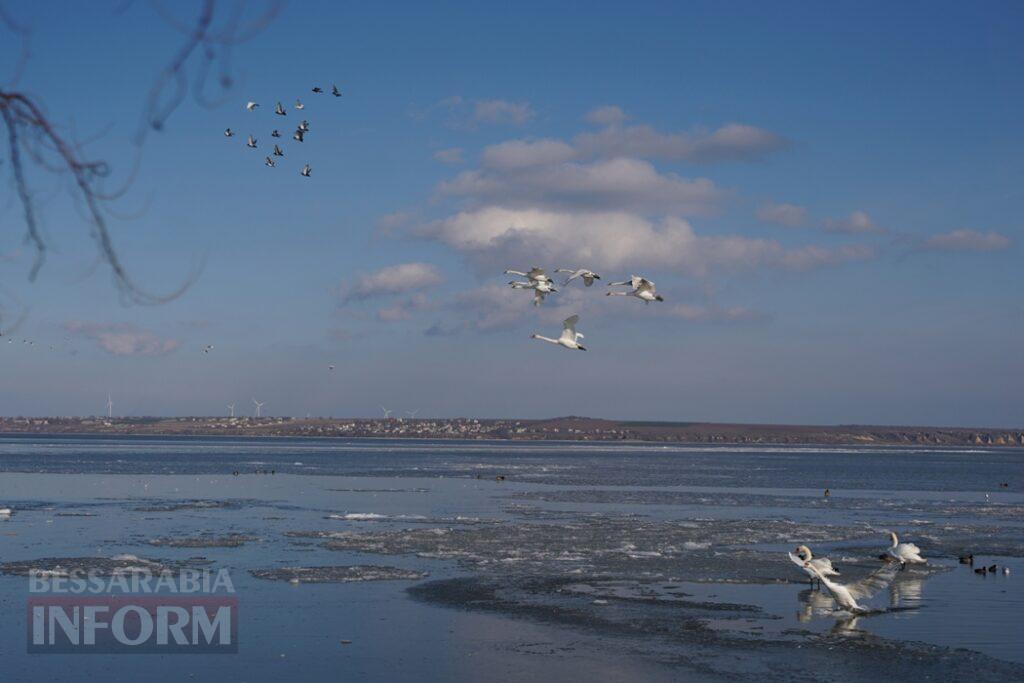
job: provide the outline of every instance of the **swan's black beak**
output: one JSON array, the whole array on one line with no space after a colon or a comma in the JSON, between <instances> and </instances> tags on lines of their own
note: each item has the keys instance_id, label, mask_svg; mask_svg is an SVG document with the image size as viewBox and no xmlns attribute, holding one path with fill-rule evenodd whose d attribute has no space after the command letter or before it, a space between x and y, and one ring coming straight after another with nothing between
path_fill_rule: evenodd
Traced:
<instances>
[{"instance_id":1,"label":"swan's black beak","mask_svg":"<svg viewBox=\"0 0 1024 683\"><path fill-rule=\"evenodd\" d=\"M587 351L586 347L581 346L577 346L578 350L585 351Z\"/></svg>"},{"instance_id":2,"label":"swan's black beak","mask_svg":"<svg viewBox=\"0 0 1024 683\"><path fill-rule=\"evenodd\" d=\"M664 300L664 298L660 295L656 295L656 301L663 302Z\"/></svg>"}]
</instances>

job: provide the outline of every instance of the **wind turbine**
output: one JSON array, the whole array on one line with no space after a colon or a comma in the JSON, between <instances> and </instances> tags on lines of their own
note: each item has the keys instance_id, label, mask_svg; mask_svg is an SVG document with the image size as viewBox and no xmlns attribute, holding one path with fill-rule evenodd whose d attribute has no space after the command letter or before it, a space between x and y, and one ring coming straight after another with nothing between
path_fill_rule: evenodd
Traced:
<instances>
[{"instance_id":1,"label":"wind turbine","mask_svg":"<svg viewBox=\"0 0 1024 683\"><path fill-rule=\"evenodd\" d=\"M113 405L111 396L108 392L108 399L106 404L108 413L108 419L113 417L112 416L112 409Z\"/></svg>"},{"instance_id":2,"label":"wind turbine","mask_svg":"<svg viewBox=\"0 0 1024 683\"><path fill-rule=\"evenodd\" d=\"M406 411L406 413L410 418L411 419L415 419L416 415L419 411L419 409L414 409L416 410Z\"/></svg>"},{"instance_id":3,"label":"wind turbine","mask_svg":"<svg viewBox=\"0 0 1024 683\"><path fill-rule=\"evenodd\" d=\"M385 408L384 406L380 406L380 407L384 414L384 419L386 420L390 418L390 415L393 411L390 409Z\"/></svg>"},{"instance_id":4,"label":"wind turbine","mask_svg":"<svg viewBox=\"0 0 1024 683\"><path fill-rule=\"evenodd\" d=\"M261 409L266 402L258 402L255 398L251 398L255 406L256 418L261 418Z\"/></svg>"},{"instance_id":5,"label":"wind turbine","mask_svg":"<svg viewBox=\"0 0 1024 683\"><path fill-rule=\"evenodd\" d=\"M233 418L235 417L234 411L235 409L235 403L232 403L225 406L229 409L230 413L230 417Z\"/></svg>"}]
</instances>

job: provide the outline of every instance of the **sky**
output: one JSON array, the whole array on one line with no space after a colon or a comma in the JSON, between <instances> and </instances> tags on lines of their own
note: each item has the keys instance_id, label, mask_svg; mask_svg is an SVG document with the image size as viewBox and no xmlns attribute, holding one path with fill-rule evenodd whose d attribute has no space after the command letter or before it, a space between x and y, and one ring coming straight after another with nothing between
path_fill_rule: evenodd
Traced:
<instances>
[{"instance_id":1,"label":"sky","mask_svg":"<svg viewBox=\"0 0 1024 683\"><path fill-rule=\"evenodd\" d=\"M200 2L41 2L3 5L14 21L30 29L30 57L14 84L22 41L0 22L0 90L24 92L40 102L59 131L112 169L104 187L126 190L104 206L118 256L139 288L159 295L191 282L182 295L158 306L127 302L101 258L70 178L30 163L28 179L49 252L37 278L29 280L33 259L6 145L0 151L0 415L83 415L103 413L109 392L117 415L211 415L252 413L252 397L265 402L264 415L375 416L385 407L426 417L542 417L568 415L657 420L816 424L1024 426L1024 285L1021 273L1024 194L1024 49L1018 37L1024 11L1021 3L540 3L287 3L261 30L247 31L272 3L251 1L233 23L234 2L215 6L214 33L246 38L230 49L230 90L201 79L202 51L191 54L181 71L189 89L160 130L139 135L148 97L199 16ZM603 277L590 288L574 281L534 308L530 291L512 290L503 269L590 267ZM606 297L607 284L636 274L652 279L666 301L647 305L631 297ZM576 313L589 350L584 354L530 340L531 333L558 337L563 319ZM262 163L276 141L286 153L272 169ZM300 145L289 134L303 117L311 130ZM272 113L277 100L289 108L285 118Z\"/></svg>"}]
</instances>

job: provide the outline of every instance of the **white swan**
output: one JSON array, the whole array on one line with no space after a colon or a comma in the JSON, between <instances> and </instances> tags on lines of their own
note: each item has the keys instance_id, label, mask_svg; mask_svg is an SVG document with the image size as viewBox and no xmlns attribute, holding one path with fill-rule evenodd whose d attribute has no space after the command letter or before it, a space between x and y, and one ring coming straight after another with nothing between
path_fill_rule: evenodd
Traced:
<instances>
[{"instance_id":1,"label":"white swan","mask_svg":"<svg viewBox=\"0 0 1024 683\"><path fill-rule=\"evenodd\" d=\"M840 584L833 581L808 561L805 565L828 590L837 604L845 610L855 613L864 613L872 610L862 606L856 600L868 599L891 583L895 576L896 572L892 566L888 565L876 570L860 581L847 585Z\"/></svg>"},{"instance_id":2,"label":"white swan","mask_svg":"<svg viewBox=\"0 0 1024 683\"><path fill-rule=\"evenodd\" d=\"M598 274L588 269L578 269L576 270L561 268L555 270L555 272L566 273L570 273L569 277L563 282L563 286L567 286L571 281L577 278L582 278L585 284L585 286L590 287L596 279L601 279Z\"/></svg>"},{"instance_id":3,"label":"white swan","mask_svg":"<svg viewBox=\"0 0 1024 683\"><path fill-rule=\"evenodd\" d=\"M567 349L584 351L588 350L577 341L583 339L584 335L576 331L575 326L579 319L579 315L572 315L563 322L563 328L561 336L557 339L550 338L535 334L531 335L531 338L559 345Z\"/></svg>"},{"instance_id":4,"label":"white swan","mask_svg":"<svg viewBox=\"0 0 1024 683\"><path fill-rule=\"evenodd\" d=\"M534 306L539 306L543 301L547 294L554 293L558 291L549 279L542 281L526 281L528 282L513 281L508 284L515 289L534 289Z\"/></svg>"},{"instance_id":5,"label":"white swan","mask_svg":"<svg viewBox=\"0 0 1024 683\"><path fill-rule=\"evenodd\" d=\"M296 99L295 109L299 110L303 110L305 106L301 101L302 100Z\"/></svg>"},{"instance_id":6,"label":"white swan","mask_svg":"<svg viewBox=\"0 0 1024 683\"><path fill-rule=\"evenodd\" d=\"M795 553L787 553L792 562L801 568L811 579L811 585L818 576L811 570L808 565L815 567L818 571L827 576L840 576L839 572L835 570L829 558L814 558L812 553L806 545L797 546Z\"/></svg>"},{"instance_id":7,"label":"white swan","mask_svg":"<svg viewBox=\"0 0 1024 683\"><path fill-rule=\"evenodd\" d=\"M887 549L886 554L891 558L900 563L902 568L907 564L925 564L926 560L921 556L921 552L916 544L910 543L900 543L898 537L895 532L890 532L891 546Z\"/></svg>"},{"instance_id":8,"label":"white swan","mask_svg":"<svg viewBox=\"0 0 1024 683\"><path fill-rule=\"evenodd\" d=\"M546 275L544 269L537 267L532 267L530 271L526 272L508 269L503 272L506 274L515 275L525 277L532 282L542 282L553 283L553 281L550 277Z\"/></svg>"},{"instance_id":9,"label":"white swan","mask_svg":"<svg viewBox=\"0 0 1024 683\"><path fill-rule=\"evenodd\" d=\"M246 109L251 112L255 110L258 106L261 106L259 104L253 101L249 101L245 106Z\"/></svg>"},{"instance_id":10,"label":"white swan","mask_svg":"<svg viewBox=\"0 0 1024 683\"><path fill-rule=\"evenodd\" d=\"M664 301L663 297L657 294L654 282L642 277L636 275L632 275L629 281L609 283L609 286L628 286L632 287L632 291L627 292L617 291L612 291L605 293L609 296L633 296L643 301L647 304L653 301Z\"/></svg>"}]
</instances>

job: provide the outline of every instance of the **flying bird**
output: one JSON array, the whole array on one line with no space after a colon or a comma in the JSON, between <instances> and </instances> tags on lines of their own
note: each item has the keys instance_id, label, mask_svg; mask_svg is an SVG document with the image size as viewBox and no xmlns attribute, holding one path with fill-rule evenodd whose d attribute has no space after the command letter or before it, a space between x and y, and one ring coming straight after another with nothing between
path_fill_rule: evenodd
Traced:
<instances>
[{"instance_id":1,"label":"flying bird","mask_svg":"<svg viewBox=\"0 0 1024 683\"><path fill-rule=\"evenodd\" d=\"M275 143L273 153L274 156L283 157L284 155L282 150Z\"/></svg>"},{"instance_id":2,"label":"flying bird","mask_svg":"<svg viewBox=\"0 0 1024 683\"><path fill-rule=\"evenodd\" d=\"M563 321L563 329L559 338L555 339L546 337L536 334L531 335L531 338L559 345L567 349L585 351L588 350L578 342L585 337L576 331L575 326L579 319L579 315L573 315Z\"/></svg>"},{"instance_id":3,"label":"flying bird","mask_svg":"<svg viewBox=\"0 0 1024 683\"><path fill-rule=\"evenodd\" d=\"M297 129L293 136L293 139L299 142L303 142L304 135L304 131L300 129Z\"/></svg>"},{"instance_id":4,"label":"flying bird","mask_svg":"<svg viewBox=\"0 0 1024 683\"><path fill-rule=\"evenodd\" d=\"M571 281L577 278L582 278L585 284L585 286L590 287L596 279L601 279L599 275L588 269L578 269L576 270L560 268L555 270L556 273L570 273L569 277L563 282L563 286L567 286Z\"/></svg>"},{"instance_id":5,"label":"flying bird","mask_svg":"<svg viewBox=\"0 0 1024 683\"><path fill-rule=\"evenodd\" d=\"M324 91L319 86L315 86L312 88L312 92L317 93L321 93Z\"/></svg>"},{"instance_id":6,"label":"flying bird","mask_svg":"<svg viewBox=\"0 0 1024 683\"><path fill-rule=\"evenodd\" d=\"M305 133L309 131L309 123L306 119L299 123L298 129Z\"/></svg>"},{"instance_id":7,"label":"flying bird","mask_svg":"<svg viewBox=\"0 0 1024 683\"><path fill-rule=\"evenodd\" d=\"M229 128L226 128L224 132L224 136L226 137L230 137L234 136L234 132Z\"/></svg>"},{"instance_id":8,"label":"flying bird","mask_svg":"<svg viewBox=\"0 0 1024 683\"><path fill-rule=\"evenodd\" d=\"M534 289L534 298L533 305L538 306L542 303L546 295L557 292L550 280L545 280L541 281L529 281L525 282L515 281L510 282L509 285L514 289Z\"/></svg>"},{"instance_id":9,"label":"flying bird","mask_svg":"<svg viewBox=\"0 0 1024 683\"><path fill-rule=\"evenodd\" d=\"M246 109L251 112L255 110L258 106L261 106L257 103L252 101L249 101L245 106Z\"/></svg>"},{"instance_id":10,"label":"flying bird","mask_svg":"<svg viewBox=\"0 0 1024 683\"><path fill-rule=\"evenodd\" d=\"M276 129L275 128L271 134L272 137L277 138L281 137L281 136L278 130Z\"/></svg>"},{"instance_id":11,"label":"flying bird","mask_svg":"<svg viewBox=\"0 0 1024 683\"><path fill-rule=\"evenodd\" d=\"M329 364L328 367L329 370L332 371L335 369L335 365L333 364Z\"/></svg>"},{"instance_id":12,"label":"flying bird","mask_svg":"<svg viewBox=\"0 0 1024 683\"><path fill-rule=\"evenodd\" d=\"M305 177L310 177L311 175L311 168L309 164L305 164L303 168L300 172L301 175Z\"/></svg>"},{"instance_id":13,"label":"flying bird","mask_svg":"<svg viewBox=\"0 0 1024 683\"><path fill-rule=\"evenodd\" d=\"M265 159L265 165L269 167L275 167L276 165L273 159L269 156L268 155Z\"/></svg>"},{"instance_id":14,"label":"flying bird","mask_svg":"<svg viewBox=\"0 0 1024 683\"><path fill-rule=\"evenodd\" d=\"M275 108L275 114L282 116L287 116L286 112L281 103L282 102L277 102Z\"/></svg>"},{"instance_id":15,"label":"flying bird","mask_svg":"<svg viewBox=\"0 0 1024 683\"><path fill-rule=\"evenodd\" d=\"M304 109L305 105L300 101L302 100L296 99L295 109L300 110Z\"/></svg>"},{"instance_id":16,"label":"flying bird","mask_svg":"<svg viewBox=\"0 0 1024 683\"><path fill-rule=\"evenodd\" d=\"M341 92L336 85L332 85L332 94L336 97L341 97L342 93Z\"/></svg>"},{"instance_id":17,"label":"flying bird","mask_svg":"<svg viewBox=\"0 0 1024 683\"><path fill-rule=\"evenodd\" d=\"M516 275L526 277L532 282L544 282L553 283L553 281L550 277L546 275L544 270L538 267L532 267L530 271L526 272L519 271L508 269L503 272L506 274Z\"/></svg>"},{"instance_id":18,"label":"flying bird","mask_svg":"<svg viewBox=\"0 0 1024 683\"><path fill-rule=\"evenodd\" d=\"M249 135L248 138L247 142L247 146L251 148L257 148L257 140L251 135Z\"/></svg>"},{"instance_id":19,"label":"flying bird","mask_svg":"<svg viewBox=\"0 0 1024 683\"><path fill-rule=\"evenodd\" d=\"M653 301L664 301L663 297L657 294L654 282L633 274L630 281L610 283L608 286L628 286L632 287L632 291L627 292L615 291L606 292L606 296L633 296L643 301L647 304Z\"/></svg>"},{"instance_id":20,"label":"flying bird","mask_svg":"<svg viewBox=\"0 0 1024 683\"><path fill-rule=\"evenodd\" d=\"M215 347L212 345L206 345L203 350L203 352L208 354Z\"/></svg>"}]
</instances>

